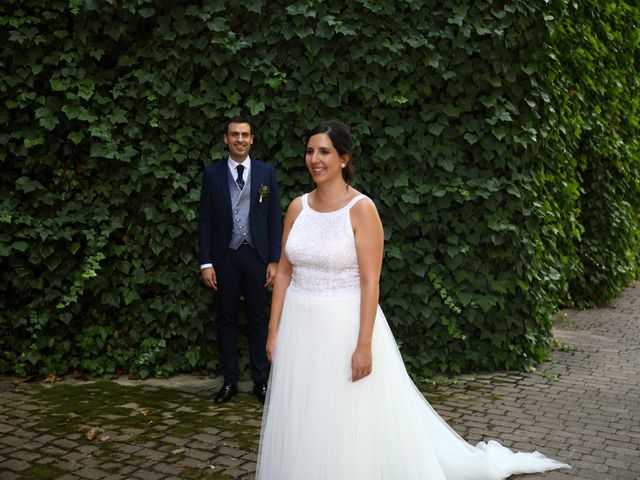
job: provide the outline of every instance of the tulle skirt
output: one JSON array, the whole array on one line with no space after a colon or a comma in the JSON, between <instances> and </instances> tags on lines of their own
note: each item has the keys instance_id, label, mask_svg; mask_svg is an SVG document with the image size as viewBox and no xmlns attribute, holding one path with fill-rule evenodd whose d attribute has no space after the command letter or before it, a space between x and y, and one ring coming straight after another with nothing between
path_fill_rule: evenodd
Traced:
<instances>
[{"instance_id":1,"label":"tulle skirt","mask_svg":"<svg viewBox=\"0 0 640 480\"><path fill-rule=\"evenodd\" d=\"M568 466L537 453L514 453L494 441L481 442L475 447L467 443L439 417L409 378L383 312L378 306L372 340L373 368L371 375L357 382L351 382L351 357L358 337L360 296L354 293L339 297L317 296L288 287L283 308L263 417L256 479L261 480L499 480L513 474L539 472Z\"/></svg>"}]
</instances>

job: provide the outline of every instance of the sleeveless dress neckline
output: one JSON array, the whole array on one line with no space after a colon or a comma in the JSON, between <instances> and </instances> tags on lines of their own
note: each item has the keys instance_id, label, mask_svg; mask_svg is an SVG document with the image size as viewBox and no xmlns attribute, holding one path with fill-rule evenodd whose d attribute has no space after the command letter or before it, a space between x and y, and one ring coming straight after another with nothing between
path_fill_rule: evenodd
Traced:
<instances>
[{"instance_id":1,"label":"sleeveless dress neckline","mask_svg":"<svg viewBox=\"0 0 640 480\"><path fill-rule=\"evenodd\" d=\"M360 200L367 197L363 194L359 194L348 202L346 205L335 210L327 211L326 212L317 210L310 206L308 201L308 197L309 193L305 193L302 197L303 208L308 209L313 212L319 214L333 214L341 212L346 209L350 209L356 203Z\"/></svg>"}]
</instances>

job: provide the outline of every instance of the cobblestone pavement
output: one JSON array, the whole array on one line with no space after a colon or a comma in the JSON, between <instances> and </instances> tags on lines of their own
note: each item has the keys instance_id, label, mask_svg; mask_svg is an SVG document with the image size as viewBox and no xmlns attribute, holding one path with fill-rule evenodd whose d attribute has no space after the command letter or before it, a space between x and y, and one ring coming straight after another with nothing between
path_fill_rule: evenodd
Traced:
<instances>
[{"instance_id":1,"label":"cobblestone pavement","mask_svg":"<svg viewBox=\"0 0 640 480\"><path fill-rule=\"evenodd\" d=\"M211 399L221 380L194 376L179 376L166 380L90 382L67 379L53 384L17 383L12 379L0 378L0 480L28 479L103 480L246 479L253 479L262 407L248 394L251 384L241 384L242 393L229 404L216 407ZM494 437L513 449L538 451L571 464L573 469L517 477L513 480L640 480L640 285L634 284L609 306L585 311L567 310L559 313L554 334L560 345L535 374L504 372L459 377L456 384L426 387L425 393L435 408L464 438L473 443Z\"/></svg>"}]
</instances>

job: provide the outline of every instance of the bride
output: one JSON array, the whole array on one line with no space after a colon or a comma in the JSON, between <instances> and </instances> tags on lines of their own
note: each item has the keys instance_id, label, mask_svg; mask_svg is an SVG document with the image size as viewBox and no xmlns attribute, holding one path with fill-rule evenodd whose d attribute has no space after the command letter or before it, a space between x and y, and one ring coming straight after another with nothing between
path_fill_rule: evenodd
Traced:
<instances>
[{"instance_id":1,"label":"bride","mask_svg":"<svg viewBox=\"0 0 640 480\"><path fill-rule=\"evenodd\" d=\"M305 162L316 189L290 202L284 224L283 249L274 285L266 349L272 366L263 419L256 478L260 480L498 480L517 473L529 473L570 467L537 453L515 453L493 441L472 446L466 442L439 417L409 378L387 322L378 304L383 248L383 228L374 203L349 185L352 178L352 141L348 128L339 122L329 121L316 126L308 135Z\"/></svg>"}]
</instances>

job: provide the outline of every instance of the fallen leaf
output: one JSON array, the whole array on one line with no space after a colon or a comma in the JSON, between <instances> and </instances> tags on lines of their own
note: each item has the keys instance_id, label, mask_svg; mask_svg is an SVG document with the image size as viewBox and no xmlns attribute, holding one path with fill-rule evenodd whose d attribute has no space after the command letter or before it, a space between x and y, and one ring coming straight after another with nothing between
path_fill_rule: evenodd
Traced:
<instances>
[{"instance_id":1,"label":"fallen leaf","mask_svg":"<svg viewBox=\"0 0 640 480\"><path fill-rule=\"evenodd\" d=\"M141 408L143 409L139 409L138 412L142 414L142 415L146 417L147 415L148 417L149 411L148 409Z\"/></svg>"},{"instance_id":2,"label":"fallen leaf","mask_svg":"<svg viewBox=\"0 0 640 480\"><path fill-rule=\"evenodd\" d=\"M58 378L55 372L51 372L43 381L43 383L55 383L58 379Z\"/></svg>"},{"instance_id":3,"label":"fallen leaf","mask_svg":"<svg viewBox=\"0 0 640 480\"><path fill-rule=\"evenodd\" d=\"M105 442L109 440L111 436L104 434L100 436L99 439L101 442Z\"/></svg>"},{"instance_id":4,"label":"fallen leaf","mask_svg":"<svg viewBox=\"0 0 640 480\"><path fill-rule=\"evenodd\" d=\"M94 440L96 436L100 429L98 428L100 427L92 427L87 432L85 436L90 441Z\"/></svg>"}]
</instances>

